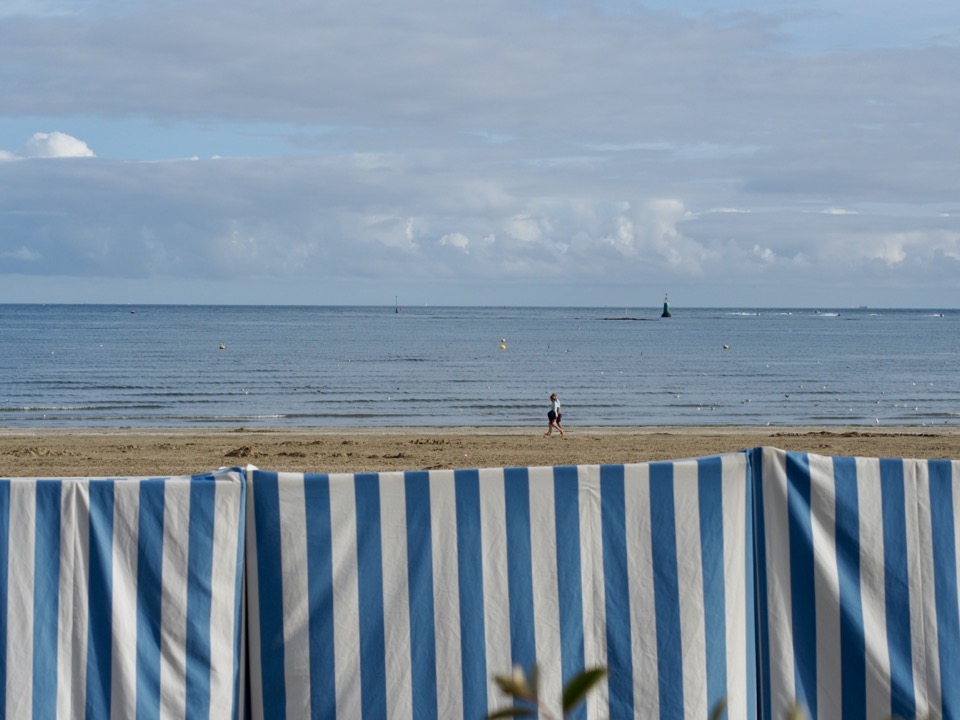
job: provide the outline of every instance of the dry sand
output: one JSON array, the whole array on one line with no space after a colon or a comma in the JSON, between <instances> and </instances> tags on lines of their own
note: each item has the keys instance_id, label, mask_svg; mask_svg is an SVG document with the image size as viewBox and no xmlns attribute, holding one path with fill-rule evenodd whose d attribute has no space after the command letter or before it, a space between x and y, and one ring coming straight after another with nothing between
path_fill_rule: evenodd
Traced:
<instances>
[{"instance_id":1,"label":"dry sand","mask_svg":"<svg viewBox=\"0 0 960 720\"><path fill-rule=\"evenodd\" d=\"M156 476L202 473L224 466L254 465L262 469L280 471L341 472L628 463L698 457L762 446L840 456L960 459L960 428L765 427L702 426L659 428L569 428L565 437L544 437L541 428L508 428L244 429L182 429L36 430L0 429L0 477Z\"/></svg>"}]
</instances>

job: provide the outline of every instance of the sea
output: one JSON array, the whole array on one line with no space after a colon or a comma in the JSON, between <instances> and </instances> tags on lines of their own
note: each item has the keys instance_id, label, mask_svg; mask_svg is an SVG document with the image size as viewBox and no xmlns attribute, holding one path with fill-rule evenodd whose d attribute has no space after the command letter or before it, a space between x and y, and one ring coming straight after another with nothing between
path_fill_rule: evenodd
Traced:
<instances>
[{"instance_id":1,"label":"sea","mask_svg":"<svg viewBox=\"0 0 960 720\"><path fill-rule=\"evenodd\" d=\"M84 305L0 304L0 428L243 428L439 426L484 428L546 425L550 393L558 393L566 426L782 425L787 426L950 426L960 424L960 309L776 309L671 307L671 318L661 318L661 308L519 307Z\"/></svg>"}]
</instances>

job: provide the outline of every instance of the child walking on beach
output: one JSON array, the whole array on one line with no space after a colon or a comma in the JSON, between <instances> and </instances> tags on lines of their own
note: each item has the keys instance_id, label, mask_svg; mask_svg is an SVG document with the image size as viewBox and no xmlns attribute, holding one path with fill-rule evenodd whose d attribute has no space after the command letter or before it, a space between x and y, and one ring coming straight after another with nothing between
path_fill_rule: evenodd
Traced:
<instances>
[{"instance_id":1,"label":"child walking on beach","mask_svg":"<svg viewBox=\"0 0 960 720\"><path fill-rule=\"evenodd\" d=\"M555 392L550 396L551 404L551 408L548 413L548 431L543 435L548 436L552 436L553 429L556 428L562 437L564 433L561 423L562 418L561 407Z\"/></svg>"}]
</instances>

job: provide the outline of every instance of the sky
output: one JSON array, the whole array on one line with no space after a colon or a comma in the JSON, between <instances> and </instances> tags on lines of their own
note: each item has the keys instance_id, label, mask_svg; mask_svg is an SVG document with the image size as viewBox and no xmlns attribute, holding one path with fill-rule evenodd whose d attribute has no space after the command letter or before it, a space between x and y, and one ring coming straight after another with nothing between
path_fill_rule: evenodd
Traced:
<instances>
[{"instance_id":1,"label":"sky","mask_svg":"<svg viewBox=\"0 0 960 720\"><path fill-rule=\"evenodd\" d=\"M563 0L6 0L0 7L0 302L599 306L656 308L668 293L672 307L960 307L960 4L953 0L677 0L568 2Z\"/></svg>"}]
</instances>

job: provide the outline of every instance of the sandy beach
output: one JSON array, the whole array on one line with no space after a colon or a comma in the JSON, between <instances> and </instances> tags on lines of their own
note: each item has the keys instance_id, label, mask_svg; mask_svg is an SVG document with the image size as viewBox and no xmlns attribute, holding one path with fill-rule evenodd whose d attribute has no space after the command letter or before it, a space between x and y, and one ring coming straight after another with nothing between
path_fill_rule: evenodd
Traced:
<instances>
[{"instance_id":1,"label":"sandy beach","mask_svg":"<svg viewBox=\"0 0 960 720\"><path fill-rule=\"evenodd\" d=\"M56 477L174 475L201 473L225 466L254 465L262 469L279 471L350 472L587 464L608 464L683 459L764 446L828 455L882 457L959 459L960 455L960 428L758 427L702 426L659 428L616 427L590 428L570 427L564 437L543 437L543 428L458 428L162 429L67 429L45 430L0 429L0 477Z\"/></svg>"}]
</instances>

